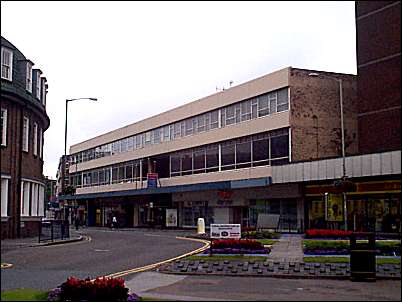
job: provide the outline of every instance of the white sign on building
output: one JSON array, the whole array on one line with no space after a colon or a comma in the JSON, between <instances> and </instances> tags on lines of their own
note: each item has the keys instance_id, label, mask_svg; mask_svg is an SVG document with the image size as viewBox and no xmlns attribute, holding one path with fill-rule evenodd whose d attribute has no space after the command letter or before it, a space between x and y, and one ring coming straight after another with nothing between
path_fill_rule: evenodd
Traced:
<instances>
[{"instance_id":1,"label":"white sign on building","mask_svg":"<svg viewBox=\"0 0 402 302\"><path fill-rule=\"evenodd\" d=\"M177 227L177 209L166 209L166 227Z\"/></svg>"},{"instance_id":2,"label":"white sign on building","mask_svg":"<svg viewBox=\"0 0 402 302\"><path fill-rule=\"evenodd\" d=\"M210 227L210 238L219 239L240 239L241 237L241 225L239 224L211 224Z\"/></svg>"}]
</instances>

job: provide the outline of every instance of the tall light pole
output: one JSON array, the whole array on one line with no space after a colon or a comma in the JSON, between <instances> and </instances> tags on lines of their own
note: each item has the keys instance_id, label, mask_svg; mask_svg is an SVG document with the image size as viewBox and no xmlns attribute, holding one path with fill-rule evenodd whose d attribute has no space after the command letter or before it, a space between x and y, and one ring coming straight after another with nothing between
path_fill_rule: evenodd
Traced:
<instances>
[{"instance_id":1,"label":"tall light pole","mask_svg":"<svg viewBox=\"0 0 402 302\"><path fill-rule=\"evenodd\" d=\"M341 130L341 134L342 156L342 180L346 180L346 175L345 154L345 137L344 124L343 103L343 83L341 78L338 78L330 76L325 74L313 73L309 73L308 75L312 77L321 77L330 79L336 81L339 85L339 96L340 112ZM346 231L347 229L347 213L346 196L346 192L343 192L344 222L344 227Z\"/></svg>"},{"instance_id":2,"label":"tall light pole","mask_svg":"<svg viewBox=\"0 0 402 302\"><path fill-rule=\"evenodd\" d=\"M65 190L66 186L65 185L66 169L67 155L66 157L67 149L67 135L68 115L68 102L76 101L77 100L81 100L85 99L93 101L97 101L97 98L75 98L73 99L66 99L66 103L65 120L65 139L64 154L63 169L64 167L62 182L62 191L63 195L65 194Z\"/></svg>"}]
</instances>

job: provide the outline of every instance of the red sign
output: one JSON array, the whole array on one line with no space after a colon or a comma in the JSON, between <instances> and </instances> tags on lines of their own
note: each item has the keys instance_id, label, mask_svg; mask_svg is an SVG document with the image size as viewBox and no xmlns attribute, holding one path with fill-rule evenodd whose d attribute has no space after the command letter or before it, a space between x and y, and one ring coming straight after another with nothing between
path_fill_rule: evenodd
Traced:
<instances>
[{"instance_id":1,"label":"red sign","mask_svg":"<svg viewBox=\"0 0 402 302\"><path fill-rule=\"evenodd\" d=\"M218 196L222 199L224 200L231 199L231 198L233 195L233 191L218 191Z\"/></svg>"}]
</instances>

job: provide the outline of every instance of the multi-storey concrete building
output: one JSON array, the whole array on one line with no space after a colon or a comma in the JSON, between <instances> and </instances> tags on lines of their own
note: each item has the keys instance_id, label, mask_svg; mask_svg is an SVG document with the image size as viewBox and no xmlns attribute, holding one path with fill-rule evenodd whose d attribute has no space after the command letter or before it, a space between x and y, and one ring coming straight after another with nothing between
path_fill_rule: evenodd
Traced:
<instances>
[{"instance_id":1,"label":"multi-storey concrete building","mask_svg":"<svg viewBox=\"0 0 402 302\"><path fill-rule=\"evenodd\" d=\"M304 222L303 185L297 183L272 185L273 168L290 163L341 156L339 94L337 82L324 75L343 80L344 116L347 142L346 155L357 153L358 145L357 132L356 80L354 75L320 72L289 67L135 123L72 146L70 152L72 160L69 167L76 195L64 199L77 200L80 206L77 213L91 225L106 225L112 214L117 215L121 224L125 226L165 225L166 216L177 215L178 221L177 226L195 226L198 217L204 217L207 223L240 223L244 225L255 225L258 212L279 213L286 221L292 221L294 228L301 229ZM318 73L324 77L309 76ZM154 173L158 174L156 182Z\"/></svg>"},{"instance_id":2,"label":"multi-storey concrete building","mask_svg":"<svg viewBox=\"0 0 402 302\"><path fill-rule=\"evenodd\" d=\"M39 226L41 219L44 215L44 205L45 185L43 175L43 144L44 133L49 126L49 119L46 113L46 97L48 85L40 70L32 68L34 64L23 55L17 48L1 36L1 62L2 66L1 75L1 234L2 238L13 238L23 236L29 236L38 234Z\"/></svg>"}]
</instances>

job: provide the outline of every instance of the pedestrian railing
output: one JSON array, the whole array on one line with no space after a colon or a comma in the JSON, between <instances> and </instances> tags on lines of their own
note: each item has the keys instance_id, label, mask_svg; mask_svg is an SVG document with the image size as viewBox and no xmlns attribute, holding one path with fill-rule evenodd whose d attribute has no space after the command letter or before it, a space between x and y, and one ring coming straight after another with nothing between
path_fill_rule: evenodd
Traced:
<instances>
[{"instance_id":1,"label":"pedestrian railing","mask_svg":"<svg viewBox=\"0 0 402 302\"><path fill-rule=\"evenodd\" d=\"M46 221L42 221L39 234L39 242L48 241L53 241L59 239L65 239L70 238L69 228L69 224L68 220L50 220Z\"/></svg>"}]
</instances>

